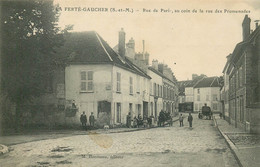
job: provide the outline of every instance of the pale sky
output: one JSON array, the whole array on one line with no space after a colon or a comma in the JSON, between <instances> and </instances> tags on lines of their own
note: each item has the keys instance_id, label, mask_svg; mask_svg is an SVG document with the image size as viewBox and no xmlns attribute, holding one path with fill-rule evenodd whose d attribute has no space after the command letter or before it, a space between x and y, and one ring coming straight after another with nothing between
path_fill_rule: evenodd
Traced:
<instances>
[{"instance_id":1,"label":"pale sky","mask_svg":"<svg viewBox=\"0 0 260 167\"><path fill-rule=\"evenodd\" d=\"M62 10L59 24L63 29L65 25L71 24L75 26L73 31L95 31L101 35L108 43L113 48L118 42L118 33L122 27L126 33L126 43L132 36L136 44L136 52L142 52L142 40L145 40L145 49L150 55L150 64L154 58L168 65L173 71L178 81L190 79L193 73L198 74L205 74L208 76L220 76L226 62L226 56L233 52L236 44L242 40L242 23L245 13L224 13L225 9L230 10L246 10L251 12L246 14L251 18L251 29L255 30L255 20L260 20L260 0L165 0L108 0L104 1L96 0L54 0L59 3ZM129 8L134 10L134 13L120 12L98 12L76 11L65 11L67 7L96 8L112 8L121 9ZM180 13L174 13L161 12L161 9L180 10ZM158 12L143 12L143 8L153 10L157 8ZM190 13L182 13L181 10L190 10ZM216 9L224 12L215 14ZM206 10L213 10L213 13L206 13ZM197 13L192 13L193 9L197 10ZM202 13L198 12L201 8L204 12Z\"/></svg>"}]
</instances>

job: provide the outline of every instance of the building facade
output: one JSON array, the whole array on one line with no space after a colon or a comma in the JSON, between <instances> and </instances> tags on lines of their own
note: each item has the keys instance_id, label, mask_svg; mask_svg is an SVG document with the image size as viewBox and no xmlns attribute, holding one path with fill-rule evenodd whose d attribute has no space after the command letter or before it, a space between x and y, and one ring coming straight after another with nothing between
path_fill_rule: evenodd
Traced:
<instances>
[{"instance_id":1,"label":"building facade","mask_svg":"<svg viewBox=\"0 0 260 167\"><path fill-rule=\"evenodd\" d=\"M228 98L229 106L229 112L230 122L236 127L244 129L249 132L258 133L260 132L260 125L259 121L260 115L260 28L256 21L256 26L255 30L251 33L250 25L251 19L246 15L244 18L242 25L243 35L243 41L237 44L230 58L229 62L229 66L227 70L227 74L229 75L229 94Z\"/></svg>"},{"instance_id":2,"label":"building facade","mask_svg":"<svg viewBox=\"0 0 260 167\"><path fill-rule=\"evenodd\" d=\"M156 63L154 60L153 63L152 67L149 67L148 70L148 75L152 78L150 84L150 105L151 115L153 115L155 119L153 120L158 121L158 117L160 112L163 108L162 89L163 83L162 74L157 70Z\"/></svg>"},{"instance_id":3,"label":"building facade","mask_svg":"<svg viewBox=\"0 0 260 167\"><path fill-rule=\"evenodd\" d=\"M127 114L130 113L132 117L136 116L140 114L143 116L148 116L149 90L149 83L151 78L139 68L135 65L121 52L122 56L118 54L95 32L87 32L85 33L77 34L84 38L84 47L82 46L81 50L74 50L74 52L78 52L69 65L65 68L66 98L67 101L75 101L78 106L79 112L74 116L78 119L81 112L85 111L88 117L93 112L98 125L125 124Z\"/></svg>"},{"instance_id":4,"label":"building facade","mask_svg":"<svg viewBox=\"0 0 260 167\"><path fill-rule=\"evenodd\" d=\"M194 87L194 111L197 112L201 111L203 105L204 106L206 104L210 107L213 112L217 113L221 112L220 94L220 90L221 86L218 77L205 77L197 83Z\"/></svg>"}]
</instances>

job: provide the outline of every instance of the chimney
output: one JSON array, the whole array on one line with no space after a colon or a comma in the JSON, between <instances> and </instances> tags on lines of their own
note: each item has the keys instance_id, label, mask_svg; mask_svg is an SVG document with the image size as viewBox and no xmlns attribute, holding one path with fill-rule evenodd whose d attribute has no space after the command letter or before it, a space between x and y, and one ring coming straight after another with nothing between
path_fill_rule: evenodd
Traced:
<instances>
[{"instance_id":1,"label":"chimney","mask_svg":"<svg viewBox=\"0 0 260 167\"><path fill-rule=\"evenodd\" d=\"M247 16L249 15L245 15L242 25L243 41L250 35L250 25L251 19Z\"/></svg>"},{"instance_id":2,"label":"chimney","mask_svg":"<svg viewBox=\"0 0 260 167\"><path fill-rule=\"evenodd\" d=\"M123 58L125 58L125 33L123 28L122 27L120 32L119 30L119 36L118 51L119 55Z\"/></svg>"},{"instance_id":3,"label":"chimney","mask_svg":"<svg viewBox=\"0 0 260 167\"><path fill-rule=\"evenodd\" d=\"M132 49L135 49L135 42L132 36L131 38L127 44L127 48L128 47Z\"/></svg>"},{"instance_id":4,"label":"chimney","mask_svg":"<svg viewBox=\"0 0 260 167\"><path fill-rule=\"evenodd\" d=\"M131 38L127 44L126 42L126 51L125 56L134 60L135 58L135 42L133 38Z\"/></svg>"},{"instance_id":5,"label":"chimney","mask_svg":"<svg viewBox=\"0 0 260 167\"><path fill-rule=\"evenodd\" d=\"M158 60L153 60L152 63L152 67L158 71Z\"/></svg>"}]
</instances>

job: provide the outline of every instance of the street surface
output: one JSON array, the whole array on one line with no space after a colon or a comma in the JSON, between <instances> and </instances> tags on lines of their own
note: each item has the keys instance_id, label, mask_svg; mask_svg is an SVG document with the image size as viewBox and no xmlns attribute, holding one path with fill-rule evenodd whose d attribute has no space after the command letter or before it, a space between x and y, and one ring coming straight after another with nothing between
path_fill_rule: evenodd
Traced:
<instances>
[{"instance_id":1,"label":"street surface","mask_svg":"<svg viewBox=\"0 0 260 167\"><path fill-rule=\"evenodd\" d=\"M191 166L206 167L210 166L219 167L234 167L239 166L224 139L213 125L212 120L201 120L197 118L197 114L193 114L193 128L188 128L187 116L184 121L184 127L179 127L179 123L175 122L173 127L164 127L132 132L118 133L102 133L92 132L87 135L79 135L29 142L10 146L11 151L4 155L0 156L0 167L11 166L90 166L88 167L97 166L97 167L104 166L124 166L128 167L133 166L137 167L142 166L175 166L182 167Z\"/></svg>"}]
</instances>

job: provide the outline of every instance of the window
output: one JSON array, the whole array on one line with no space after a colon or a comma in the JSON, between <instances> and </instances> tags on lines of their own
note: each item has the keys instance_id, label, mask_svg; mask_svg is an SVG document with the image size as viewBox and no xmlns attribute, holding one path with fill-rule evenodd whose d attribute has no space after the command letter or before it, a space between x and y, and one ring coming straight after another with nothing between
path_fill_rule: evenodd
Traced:
<instances>
[{"instance_id":1,"label":"window","mask_svg":"<svg viewBox=\"0 0 260 167\"><path fill-rule=\"evenodd\" d=\"M152 84L155 86L153 86L154 90L154 96L156 96L156 87L157 89L156 83Z\"/></svg>"},{"instance_id":2,"label":"window","mask_svg":"<svg viewBox=\"0 0 260 167\"><path fill-rule=\"evenodd\" d=\"M117 92L121 92L121 73L117 72L117 85L116 90Z\"/></svg>"},{"instance_id":3,"label":"window","mask_svg":"<svg viewBox=\"0 0 260 167\"><path fill-rule=\"evenodd\" d=\"M129 89L131 96L133 93L133 78L131 76L129 80L130 88L129 86L130 91Z\"/></svg>"},{"instance_id":4,"label":"window","mask_svg":"<svg viewBox=\"0 0 260 167\"><path fill-rule=\"evenodd\" d=\"M153 102L150 103L151 110L151 114L153 117Z\"/></svg>"},{"instance_id":5,"label":"window","mask_svg":"<svg viewBox=\"0 0 260 167\"><path fill-rule=\"evenodd\" d=\"M153 92L152 81L150 84L150 95L154 94L151 92Z\"/></svg>"},{"instance_id":6,"label":"window","mask_svg":"<svg viewBox=\"0 0 260 167\"><path fill-rule=\"evenodd\" d=\"M81 71L80 75L81 81L81 91L87 91L86 82L87 84L86 77L86 71Z\"/></svg>"},{"instance_id":7,"label":"window","mask_svg":"<svg viewBox=\"0 0 260 167\"><path fill-rule=\"evenodd\" d=\"M133 108L133 104L131 103L129 103L129 111L132 116Z\"/></svg>"},{"instance_id":8,"label":"window","mask_svg":"<svg viewBox=\"0 0 260 167\"><path fill-rule=\"evenodd\" d=\"M160 97L162 97L162 86L160 86Z\"/></svg>"},{"instance_id":9,"label":"window","mask_svg":"<svg viewBox=\"0 0 260 167\"><path fill-rule=\"evenodd\" d=\"M137 76L136 84L137 82L136 87L136 92L139 93L140 93L140 76Z\"/></svg>"},{"instance_id":10,"label":"window","mask_svg":"<svg viewBox=\"0 0 260 167\"><path fill-rule=\"evenodd\" d=\"M137 104L137 109L138 115L141 114L141 104Z\"/></svg>"},{"instance_id":11,"label":"window","mask_svg":"<svg viewBox=\"0 0 260 167\"><path fill-rule=\"evenodd\" d=\"M200 94L200 89L197 89L197 93Z\"/></svg>"},{"instance_id":12,"label":"window","mask_svg":"<svg viewBox=\"0 0 260 167\"><path fill-rule=\"evenodd\" d=\"M159 96L160 95L159 84L157 86L157 96Z\"/></svg>"},{"instance_id":13,"label":"window","mask_svg":"<svg viewBox=\"0 0 260 167\"><path fill-rule=\"evenodd\" d=\"M200 95L197 95L197 101L200 101Z\"/></svg>"},{"instance_id":14,"label":"window","mask_svg":"<svg viewBox=\"0 0 260 167\"><path fill-rule=\"evenodd\" d=\"M117 122L117 123L121 123L121 103L117 103L117 120L116 118Z\"/></svg>"},{"instance_id":15,"label":"window","mask_svg":"<svg viewBox=\"0 0 260 167\"><path fill-rule=\"evenodd\" d=\"M239 69L239 86L242 87L243 85L243 72L242 65Z\"/></svg>"},{"instance_id":16,"label":"window","mask_svg":"<svg viewBox=\"0 0 260 167\"><path fill-rule=\"evenodd\" d=\"M163 96L165 99L166 95L166 88L167 87L163 86Z\"/></svg>"},{"instance_id":17,"label":"window","mask_svg":"<svg viewBox=\"0 0 260 167\"><path fill-rule=\"evenodd\" d=\"M87 76L87 91L93 91L93 71L88 71Z\"/></svg>"}]
</instances>

